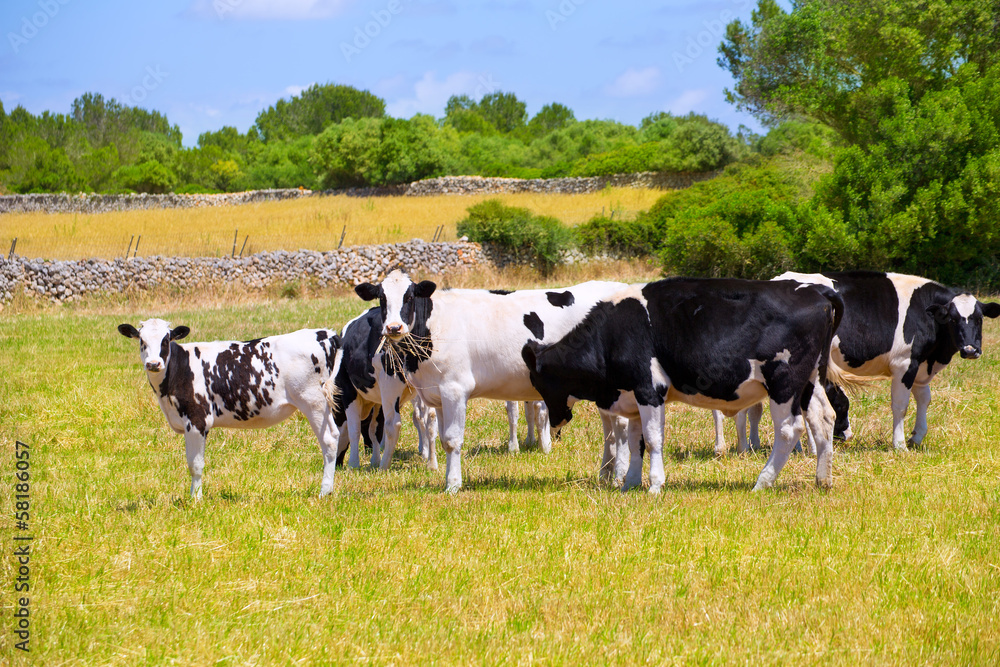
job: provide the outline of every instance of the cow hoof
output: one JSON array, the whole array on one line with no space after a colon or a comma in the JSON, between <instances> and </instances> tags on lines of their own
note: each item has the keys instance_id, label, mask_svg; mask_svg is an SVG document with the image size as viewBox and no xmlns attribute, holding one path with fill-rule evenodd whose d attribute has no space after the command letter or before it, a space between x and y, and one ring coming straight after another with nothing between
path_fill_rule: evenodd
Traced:
<instances>
[{"instance_id":1,"label":"cow hoof","mask_svg":"<svg viewBox=\"0 0 1000 667\"><path fill-rule=\"evenodd\" d=\"M461 487L461 484L452 484L446 486L444 490L445 494L453 495L457 494Z\"/></svg>"},{"instance_id":2,"label":"cow hoof","mask_svg":"<svg viewBox=\"0 0 1000 667\"><path fill-rule=\"evenodd\" d=\"M894 450L897 452L904 452L908 451L907 445L908 444L900 442L902 443L898 443L894 444Z\"/></svg>"},{"instance_id":3,"label":"cow hoof","mask_svg":"<svg viewBox=\"0 0 1000 667\"><path fill-rule=\"evenodd\" d=\"M772 488L773 484L764 482L759 479L753 488L751 492L754 493L758 492Z\"/></svg>"},{"instance_id":4,"label":"cow hoof","mask_svg":"<svg viewBox=\"0 0 1000 667\"><path fill-rule=\"evenodd\" d=\"M621 490L622 492L626 492L641 485L641 480L631 480L627 477L622 481Z\"/></svg>"},{"instance_id":5,"label":"cow hoof","mask_svg":"<svg viewBox=\"0 0 1000 667\"><path fill-rule=\"evenodd\" d=\"M657 485L658 486L652 486L652 484L649 488L649 494L654 495L659 495L661 491L661 486Z\"/></svg>"},{"instance_id":6,"label":"cow hoof","mask_svg":"<svg viewBox=\"0 0 1000 667\"><path fill-rule=\"evenodd\" d=\"M828 490L832 489L833 485L832 479L821 479L817 478L816 483L819 488L824 490Z\"/></svg>"}]
</instances>

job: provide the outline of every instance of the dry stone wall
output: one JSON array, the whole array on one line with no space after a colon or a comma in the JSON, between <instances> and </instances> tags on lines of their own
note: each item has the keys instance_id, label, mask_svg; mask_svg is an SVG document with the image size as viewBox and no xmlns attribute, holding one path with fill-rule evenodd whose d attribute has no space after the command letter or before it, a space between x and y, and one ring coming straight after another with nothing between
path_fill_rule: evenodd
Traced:
<instances>
[{"instance_id":1,"label":"dry stone wall","mask_svg":"<svg viewBox=\"0 0 1000 667\"><path fill-rule=\"evenodd\" d=\"M113 195L89 194L36 194L0 196L0 214L35 212L93 214L113 211L176 208L194 208L237 205L315 196L343 195L361 197L398 196L429 196L443 194L471 195L475 194L538 193L573 194L599 191L607 186L643 188L680 189L715 176L720 172L692 172L670 173L645 172L633 174L593 177L575 177L544 179L523 179L473 176L450 176L424 180L404 185L317 191L301 189L274 189L235 193L186 195L174 194L151 195L143 194Z\"/></svg>"},{"instance_id":2,"label":"dry stone wall","mask_svg":"<svg viewBox=\"0 0 1000 667\"><path fill-rule=\"evenodd\" d=\"M0 257L0 302L9 301L19 290L29 296L56 302L80 300L84 295L102 292L120 293L129 290L143 290L166 285L184 289L234 283L256 290L305 279L314 281L320 287L342 284L354 285L367 281L377 281L393 268L398 267L410 272L421 271L437 274L466 270L488 261L479 244L461 241L432 243L414 239L409 243L360 246L325 252L302 250L295 252L280 251L264 252L242 258L137 257L132 259L60 261L33 259L16 256L9 259Z\"/></svg>"}]
</instances>

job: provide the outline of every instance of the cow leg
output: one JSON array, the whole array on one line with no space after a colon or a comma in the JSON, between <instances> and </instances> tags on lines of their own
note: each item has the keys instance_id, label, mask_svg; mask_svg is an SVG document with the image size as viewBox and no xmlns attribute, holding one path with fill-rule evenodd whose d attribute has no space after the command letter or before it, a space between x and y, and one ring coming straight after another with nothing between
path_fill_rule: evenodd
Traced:
<instances>
[{"instance_id":1,"label":"cow leg","mask_svg":"<svg viewBox=\"0 0 1000 667\"><path fill-rule=\"evenodd\" d=\"M832 475L833 441L834 426L836 415L826 393L817 381L814 385L813 395L807 408L806 418L808 436L814 450L817 462L816 482L818 487L828 489L832 487L833 481Z\"/></svg>"},{"instance_id":2,"label":"cow leg","mask_svg":"<svg viewBox=\"0 0 1000 667\"><path fill-rule=\"evenodd\" d=\"M334 486L334 478L340 433L334 422L333 415L324 403L311 408L305 405L306 410L302 410L308 421L319 443L324 462L320 494L320 498L332 493Z\"/></svg>"},{"instance_id":3,"label":"cow leg","mask_svg":"<svg viewBox=\"0 0 1000 667\"><path fill-rule=\"evenodd\" d=\"M428 436L427 447L427 454L426 456L428 469L437 471L438 467L436 452L436 440L438 436L438 431L439 423L437 410L434 408L428 408L428 416L426 422L426 428Z\"/></svg>"},{"instance_id":4,"label":"cow leg","mask_svg":"<svg viewBox=\"0 0 1000 667\"><path fill-rule=\"evenodd\" d=\"M194 499L199 501L202 497L202 480L204 465L204 456L207 433L203 434L188 423L185 435L186 455L188 467L192 481L189 495Z\"/></svg>"},{"instance_id":5,"label":"cow leg","mask_svg":"<svg viewBox=\"0 0 1000 667\"><path fill-rule=\"evenodd\" d=\"M893 445L896 451L905 451L907 448L905 436L905 416L907 411L910 395L910 389L905 386L900 378L893 377L891 387L891 402L893 417Z\"/></svg>"},{"instance_id":6,"label":"cow leg","mask_svg":"<svg viewBox=\"0 0 1000 667\"><path fill-rule=\"evenodd\" d=\"M446 456L446 480L445 493L455 493L462 487L461 453L464 437L464 432L466 416L466 401L464 397L442 397L442 407L439 417L441 421L441 438Z\"/></svg>"},{"instance_id":7,"label":"cow leg","mask_svg":"<svg viewBox=\"0 0 1000 667\"><path fill-rule=\"evenodd\" d=\"M604 434L604 447L602 460L599 472L599 477L602 481L611 482L614 472L615 454L618 448L618 437L620 433L617 429L617 424L618 418L604 410L600 410L599 414L602 422L602 426Z\"/></svg>"},{"instance_id":8,"label":"cow leg","mask_svg":"<svg viewBox=\"0 0 1000 667\"><path fill-rule=\"evenodd\" d=\"M385 471L390 465L397 445L401 427L401 405L411 399L414 392L403 382L394 377L380 378L379 384L383 410L384 423L383 428L383 450L380 467Z\"/></svg>"},{"instance_id":9,"label":"cow leg","mask_svg":"<svg viewBox=\"0 0 1000 667\"><path fill-rule=\"evenodd\" d=\"M616 478L622 478L621 488L623 492L642 484L642 457L640 451L640 444L643 434L643 427L641 418L629 419L628 432L628 454L626 458L621 456L623 448L619 446L616 464Z\"/></svg>"},{"instance_id":10,"label":"cow leg","mask_svg":"<svg viewBox=\"0 0 1000 667\"><path fill-rule=\"evenodd\" d=\"M345 457L350 446L350 440L348 434L348 428L347 428L346 422L339 427L338 452L336 461L337 465L343 465Z\"/></svg>"},{"instance_id":11,"label":"cow leg","mask_svg":"<svg viewBox=\"0 0 1000 667\"><path fill-rule=\"evenodd\" d=\"M519 446L517 434L518 416L518 403L515 401L507 401L506 406L509 430L508 447L509 453L515 453L519 452Z\"/></svg>"},{"instance_id":12,"label":"cow leg","mask_svg":"<svg viewBox=\"0 0 1000 667\"><path fill-rule=\"evenodd\" d=\"M771 414L774 425L774 442L771 453L752 491L758 491L772 486L788 458L794 445L800 438L805 427L804 420L801 414L797 415L793 414L792 407L799 398L795 397L783 404L777 404L774 400L770 401Z\"/></svg>"},{"instance_id":13,"label":"cow leg","mask_svg":"<svg viewBox=\"0 0 1000 667\"><path fill-rule=\"evenodd\" d=\"M426 431L426 425L416 406L414 404L411 419L418 436L418 454L426 460L428 455L426 440L427 436Z\"/></svg>"},{"instance_id":14,"label":"cow leg","mask_svg":"<svg viewBox=\"0 0 1000 667\"><path fill-rule=\"evenodd\" d=\"M921 443L927 432L927 412L929 404L931 400L931 392L928 384L914 386L912 390L916 408L916 417L914 430L909 439L909 444L918 445Z\"/></svg>"},{"instance_id":15,"label":"cow leg","mask_svg":"<svg viewBox=\"0 0 1000 667\"><path fill-rule=\"evenodd\" d=\"M717 410L712 410L712 414L714 423L715 437L715 443L714 450L717 457L725 456L728 452L724 437L723 420L724 418L721 412Z\"/></svg>"},{"instance_id":16,"label":"cow leg","mask_svg":"<svg viewBox=\"0 0 1000 667\"><path fill-rule=\"evenodd\" d=\"M649 493L656 494L660 492L665 482L665 476L662 453L665 412L664 404L657 406L639 406L639 411L642 424L642 429L650 459L649 486Z\"/></svg>"},{"instance_id":17,"label":"cow leg","mask_svg":"<svg viewBox=\"0 0 1000 667\"><path fill-rule=\"evenodd\" d=\"M763 402L760 402L746 409L746 416L749 427L749 438L744 440L742 453L749 451L759 451L761 448L759 433L759 424L762 418L764 409Z\"/></svg>"},{"instance_id":18,"label":"cow leg","mask_svg":"<svg viewBox=\"0 0 1000 667\"><path fill-rule=\"evenodd\" d=\"M535 425L538 431L538 439L540 448L544 454L550 454L552 445L551 429L548 409L544 402L535 402Z\"/></svg>"},{"instance_id":19,"label":"cow leg","mask_svg":"<svg viewBox=\"0 0 1000 667\"><path fill-rule=\"evenodd\" d=\"M537 444L536 431L536 425L538 417L538 410L534 401L524 401L524 410L526 426L526 432L525 447L532 447Z\"/></svg>"},{"instance_id":20,"label":"cow leg","mask_svg":"<svg viewBox=\"0 0 1000 667\"><path fill-rule=\"evenodd\" d=\"M362 419L360 401L355 399L346 409L346 423L350 450L348 460L348 467L354 469L360 468L359 444L361 437L361 423Z\"/></svg>"},{"instance_id":21,"label":"cow leg","mask_svg":"<svg viewBox=\"0 0 1000 667\"><path fill-rule=\"evenodd\" d=\"M739 411L734 417L737 440L737 454L744 454L748 449L746 432L747 428L747 417L748 409L744 409Z\"/></svg>"},{"instance_id":22,"label":"cow leg","mask_svg":"<svg viewBox=\"0 0 1000 667\"><path fill-rule=\"evenodd\" d=\"M369 441L371 442L372 448L370 466L373 470L378 468L381 462L381 445L382 439L378 435L378 419L381 412L384 420L384 413L377 404L370 413L371 417L368 428ZM385 430L383 426L383 437Z\"/></svg>"}]
</instances>

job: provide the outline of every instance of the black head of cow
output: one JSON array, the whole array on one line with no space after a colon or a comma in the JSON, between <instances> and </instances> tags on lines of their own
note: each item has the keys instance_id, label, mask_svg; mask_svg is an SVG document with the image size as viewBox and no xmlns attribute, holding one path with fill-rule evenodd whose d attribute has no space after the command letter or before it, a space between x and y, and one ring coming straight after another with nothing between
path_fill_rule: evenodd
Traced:
<instances>
[{"instance_id":1,"label":"black head of cow","mask_svg":"<svg viewBox=\"0 0 1000 667\"><path fill-rule=\"evenodd\" d=\"M141 322L138 330L130 324L119 324L118 329L119 333L126 337L139 339L140 343L140 354L141 360L146 370L151 373L159 373L165 370L168 364L170 349L170 341L185 338L191 331L187 326L172 328L168 322L160 319L151 319Z\"/></svg>"},{"instance_id":2,"label":"black head of cow","mask_svg":"<svg viewBox=\"0 0 1000 667\"><path fill-rule=\"evenodd\" d=\"M414 284L403 271L393 270L380 285L363 283L355 287L356 294L366 301L379 299L383 325L382 334L392 339L397 340L408 335L413 327L416 311L416 300L429 298L435 292L436 284L427 280Z\"/></svg>"},{"instance_id":3,"label":"black head of cow","mask_svg":"<svg viewBox=\"0 0 1000 667\"><path fill-rule=\"evenodd\" d=\"M529 371L531 383L542 397L549 411L550 427L557 431L572 419L571 385L564 380L559 372L565 367L554 360L552 346L543 346L530 338L522 349L522 357Z\"/></svg>"},{"instance_id":4,"label":"black head of cow","mask_svg":"<svg viewBox=\"0 0 1000 667\"><path fill-rule=\"evenodd\" d=\"M981 303L971 294L960 294L944 304L934 304L926 308L927 312L934 318L940 329L944 329L951 342L962 357L968 359L976 359L982 355L982 329L983 317L996 318L1000 315L1000 303Z\"/></svg>"}]
</instances>

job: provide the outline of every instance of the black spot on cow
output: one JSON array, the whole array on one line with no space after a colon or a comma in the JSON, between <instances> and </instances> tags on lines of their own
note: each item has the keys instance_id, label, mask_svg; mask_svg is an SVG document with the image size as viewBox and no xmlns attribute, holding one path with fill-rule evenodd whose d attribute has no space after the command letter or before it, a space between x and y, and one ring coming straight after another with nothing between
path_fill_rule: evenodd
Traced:
<instances>
[{"instance_id":1,"label":"black spot on cow","mask_svg":"<svg viewBox=\"0 0 1000 667\"><path fill-rule=\"evenodd\" d=\"M174 404L177 411L180 416L189 420L191 424L203 436L207 434L207 418L211 409L209 402L204 395L195 394L193 387L194 375L187 350L176 344L170 344L168 349L169 357L165 374L158 390L160 396L170 396L174 398Z\"/></svg>"},{"instance_id":2,"label":"black spot on cow","mask_svg":"<svg viewBox=\"0 0 1000 667\"><path fill-rule=\"evenodd\" d=\"M541 340L544 338L544 324L536 312L531 312L523 316L523 322L524 324L536 339Z\"/></svg>"},{"instance_id":3,"label":"black spot on cow","mask_svg":"<svg viewBox=\"0 0 1000 667\"><path fill-rule=\"evenodd\" d=\"M201 353L199 348L195 346L194 351L196 358L200 359L201 357Z\"/></svg>"},{"instance_id":4,"label":"black spot on cow","mask_svg":"<svg viewBox=\"0 0 1000 667\"><path fill-rule=\"evenodd\" d=\"M849 367L858 368L866 362L890 351L892 347L898 320L898 296L895 286L885 273L872 271L824 273L832 280L845 305L843 318L837 330L840 341L840 351Z\"/></svg>"},{"instance_id":5,"label":"black spot on cow","mask_svg":"<svg viewBox=\"0 0 1000 667\"><path fill-rule=\"evenodd\" d=\"M568 307L573 305L575 301L574 295L570 291L558 292L550 291L546 293L547 299L552 306L563 308Z\"/></svg>"},{"instance_id":6,"label":"black spot on cow","mask_svg":"<svg viewBox=\"0 0 1000 667\"><path fill-rule=\"evenodd\" d=\"M210 366L204 363L205 383L212 403L221 403L222 407L240 421L247 421L259 415L262 408L271 405L273 401L267 389L274 389L279 371L273 360L273 354L257 339L241 344L234 344L218 354L214 365Z\"/></svg>"},{"instance_id":7,"label":"black spot on cow","mask_svg":"<svg viewBox=\"0 0 1000 667\"><path fill-rule=\"evenodd\" d=\"M320 329L316 332L316 336L317 342L320 342L327 339L328 335L328 331Z\"/></svg>"},{"instance_id":8,"label":"black spot on cow","mask_svg":"<svg viewBox=\"0 0 1000 667\"><path fill-rule=\"evenodd\" d=\"M492 294L501 295L507 295L511 294L515 291L513 290L494 289L488 291Z\"/></svg>"}]
</instances>

